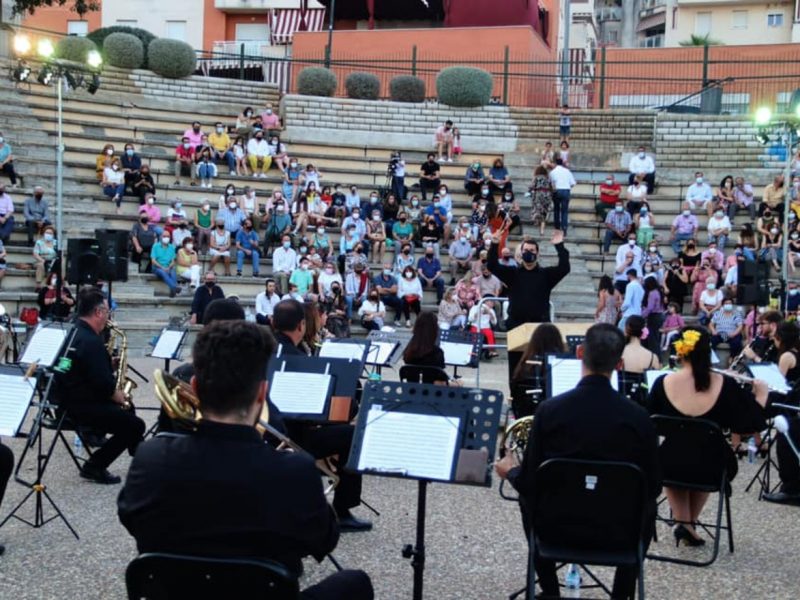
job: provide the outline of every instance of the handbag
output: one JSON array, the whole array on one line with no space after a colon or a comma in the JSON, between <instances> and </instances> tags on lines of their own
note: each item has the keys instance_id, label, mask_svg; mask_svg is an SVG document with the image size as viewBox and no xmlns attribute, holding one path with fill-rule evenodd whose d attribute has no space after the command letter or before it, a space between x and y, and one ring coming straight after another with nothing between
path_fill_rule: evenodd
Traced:
<instances>
[{"instance_id":1,"label":"handbag","mask_svg":"<svg viewBox=\"0 0 800 600\"><path fill-rule=\"evenodd\" d=\"M37 325L39 321L39 309L32 307L25 307L20 311L19 319L23 322L32 327Z\"/></svg>"}]
</instances>

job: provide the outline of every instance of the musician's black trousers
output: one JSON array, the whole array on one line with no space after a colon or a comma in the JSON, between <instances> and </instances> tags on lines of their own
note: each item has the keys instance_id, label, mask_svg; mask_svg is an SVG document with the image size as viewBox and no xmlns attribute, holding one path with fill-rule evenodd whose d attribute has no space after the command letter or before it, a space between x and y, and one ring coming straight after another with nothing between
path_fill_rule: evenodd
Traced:
<instances>
[{"instance_id":1,"label":"musician's black trousers","mask_svg":"<svg viewBox=\"0 0 800 600\"><path fill-rule=\"evenodd\" d=\"M340 481L334 493L333 506L337 513L340 514L360 504L362 481L361 475L345 471L341 468L346 462L349 455L353 437L354 427L348 424L331 424L318 427L297 424L290 427L290 437L317 459L325 458L334 455L338 455L339 459L338 473L340 477Z\"/></svg>"},{"instance_id":2,"label":"musician's black trousers","mask_svg":"<svg viewBox=\"0 0 800 600\"><path fill-rule=\"evenodd\" d=\"M786 439L782 434L778 434L778 438L776 444L776 451L781 482L782 482L781 491L793 494L800 493L800 462ZM789 420L790 426L789 433L796 447L800 448L800 417L795 417Z\"/></svg>"},{"instance_id":3,"label":"musician's black trousers","mask_svg":"<svg viewBox=\"0 0 800 600\"><path fill-rule=\"evenodd\" d=\"M126 410L115 404L110 403L78 404L70 405L67 409L68 416L78 425L90 427L100 432L111 434L101 448L97 449L87 463L88 466L106 469L126 448L133 454L143 437L145 430L145 424L143 420L135 416L132 411Z\"/></svg>"},{"instance_id":4,"label":"musician's black trousers","mask_svg":"<svg viewBox=\"0 0 800 600\"><path fill-rule=\"evenodd\" d=\"M301 599L306 600L372 600L374 596L372 585L369 576L362 570L344 570L335 573L313 586L301 592Z\"/></svg>"},{"instance_id":5,"label":"musician's black trousers","mask_svg":"<svg viewBox=\"0 0 800 600\"><path fill-rule=\"evenodd\" d=\"M14 456L12 450L0 442L0 503L1 505L5 493L6 487L13 470Z\"/></svg>"}]
</instances>

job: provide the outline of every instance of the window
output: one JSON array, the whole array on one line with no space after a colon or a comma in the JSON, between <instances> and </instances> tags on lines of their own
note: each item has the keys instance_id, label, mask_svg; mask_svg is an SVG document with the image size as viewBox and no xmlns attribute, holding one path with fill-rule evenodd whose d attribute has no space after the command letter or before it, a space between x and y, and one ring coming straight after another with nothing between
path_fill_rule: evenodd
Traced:
<instances>
[{"instance_id":1,"label":"window","mask_svg":"<svg viewBox=\"0 0 800 600\"><path fill-rule=\"evenodd\" d=\"M695 35L703 37L708 36L711 32L711 20L712 12L698 12L695 16L695 26L694 31Z\"/></svg>"},{"instance_id":2,"label":"window","mask_svg":"<svg viewBox=\"0 0 800 600\"><path fill-rule=\"evenodd\" d=\"M77 21L71 20L67 22L67 35L74 36L85 37L88 32L88 21L81 20Z\"/></svg>"},{"instance_id":3,"label":"window","mask_svg":"<svg viewBox=\"0 0 800 600\"><path fill-rule=\"evenodd\" d=\"M137 20L119 19L117 20L116 21L116 25L123 26L131 27L135 27L139 24Z\"/></svg>"},{"instance_id":4,"label":"window","mask_svg":"<svg viewBox=\"0 0 800 600\"><path fill-rule=\"evenodd\" d=\"M186 35L186 21L166 21L166 38L185 41Z\"/></svg>"},{"instance_id":5,"label":"window","mask_svg":"<svg viewBox=\"0 0 800 600\"><path fill-rule=\"evenodd\" d=\"M767 23L768 27L782 27L783 25L784 17L783 13L769 13L767 19Z\"/></svg>"},{"instance_id":6,"label":"window","mask_svg":"<svg viewBox=\"0 0 800 600\"><path fill-rule=\"evenodd\" d=\"M747 29L748 15L748 10L733 10L732 13L732 21L731 21L733 29Z\"/></svg>"},{"instance_id":7,"label":"window","mask_svg":"<svg viewBox=\"0 0 800 600\"><path fill-rule=\"evenodd\" d=\"M617 43L618 41L618 31L614 30L610 30L605 32L605 41L608 43Z\"/></svg>"}]
</instances>

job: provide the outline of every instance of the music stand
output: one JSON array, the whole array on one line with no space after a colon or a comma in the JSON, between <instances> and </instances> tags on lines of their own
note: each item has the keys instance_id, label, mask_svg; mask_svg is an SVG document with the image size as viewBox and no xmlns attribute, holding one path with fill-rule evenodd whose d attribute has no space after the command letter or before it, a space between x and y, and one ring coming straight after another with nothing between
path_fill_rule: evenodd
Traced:
<instances>
[{"instance_id":1,"label":"music stand","mask_svg":"<svg viewBox=\"0 0 800 600\"><path fill-rule=\"evenodd\" d=\"M585 340L585 335L566 335L565 340L568 347L569 351L573 356L577 356L577 347L583 344Z\"/></svg>"},{"instance_id":2,"label":"music stand","mask_svg":"<svg viewBox=\"0 0 800 600\"><path fill-rule=\"evenodd\" d=\"M170 360L180 360L180 356L188 333L188 329L170 329L166 327L162 329L157 339L150 357L164 359L165 362L164 371L170 373Z\"/></svg>"},{"instance_id":3,"label":"music stand","mask_svg":"<svg viewBox=\"0 0 800 600\"><path fill-rule=\"evenodd\" d=\"M582 378L582 360L568 356L557 354L546 354L547 387L546 398L550 398L562 394L575 388ZM611 378L611 384L614 389L620 391L618 372L614 371Z\"/></svg>"},{"instance_id":4,"label":"music stand","mask_svg":"<svg viewBox=\"0 0 800 600\"><path fill-rule=\"evenodd\" d=\"M444 330L440 329L439 340L439 344L444 354L446 364L454 367L453 374L454 378L458 378L458 367L478 368L479 364L483 335L479 332L455 330Z\"/></svg>"},{"instance_id":5,"label":"music stand","mask_svg":"<svg viewBox=\"0 0 800 600\"><path fill-rule=\"evenodd\" d=\"M347 468L364 474L418 480L417 524L415 545L404 545L402 556L411 560L414 575L413 600L421 600L423 593L425 554L425 530L427 485L434 482L491 487L491 463L494 453L503 397L500 391L440 386L427 384L384 382L369 382L365 386Z\"/></svg>"},{"instance_id":6,"label":"music stand","mask_svg":"<svg viewBox=\"0 0 800 600\"><path fill-rule=\"evenodd\" d=\"M386 364L381 366L392 367L398 363L413 335L410 331L390 331L374 330L369 332L367 339L373 342L387 342L396 343L397 347L388 360ZM380 374L380 367L378 371Z\"/></svg>"}]
</instances>

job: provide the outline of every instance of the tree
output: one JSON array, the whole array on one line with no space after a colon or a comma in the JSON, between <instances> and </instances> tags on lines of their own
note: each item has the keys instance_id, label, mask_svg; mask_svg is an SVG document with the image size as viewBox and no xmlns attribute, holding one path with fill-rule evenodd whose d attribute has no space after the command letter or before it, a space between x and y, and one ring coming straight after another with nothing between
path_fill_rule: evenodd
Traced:
<instances>
[{"instance_id":1,"label":"tree","mask_svg":"<svg viewBox=\"0 0 800 600\"><path fill-rule=\"evenodd\" d=\"M724 45L720 41L709 38L709 34L702 36L692 34L689 39L679 42L680 46L701 46Z\"/></svg>"},{"instance_id":2,"label":"tree","mask_svg":"<svg viewBox=\"0 0 800 600\"><path fill-rule=\"evenodd\" d=\"M15 15L28 14L33 14L37 8L46 7L70 5L70 9L75 12L82 19L88 12L99 10L101 3L97 0L14 0L14 6L13 11Z\"/></svg>"}]
</instances>

